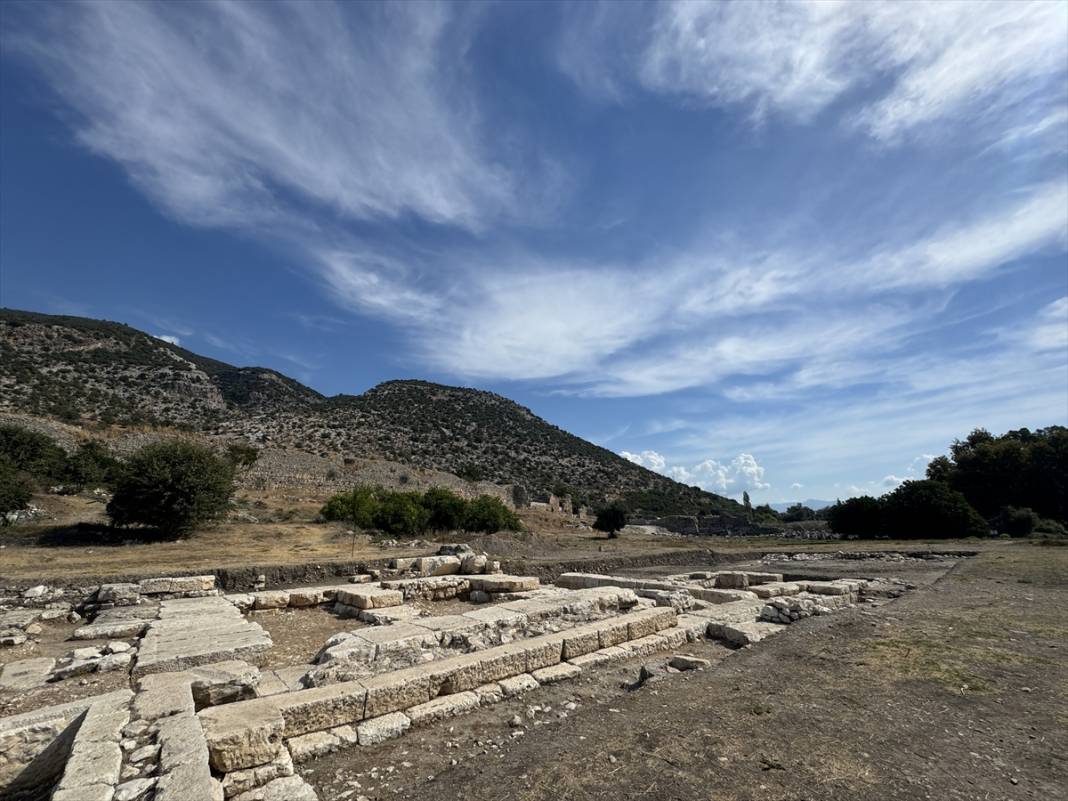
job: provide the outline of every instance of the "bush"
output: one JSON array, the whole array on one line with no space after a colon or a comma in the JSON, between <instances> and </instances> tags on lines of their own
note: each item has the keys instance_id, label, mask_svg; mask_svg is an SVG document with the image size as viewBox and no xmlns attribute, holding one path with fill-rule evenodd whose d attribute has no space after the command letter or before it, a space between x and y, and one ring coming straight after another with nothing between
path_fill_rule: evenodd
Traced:
<instances>
[{"instance_id":1,"label":"bush","mask_svg":"<svg viewBox=\"0 0 1068 801\"><path fill-rule=\"evenodd\" d=\"M346 522L358 528L364 529L373 527L379 506L379 499L372 487L358 486L350 491L339 493L331 497L321 509L320 514L325 520Z\"/></svg>"},{"instance_id":2,"label":"bush","mask_svg":"<svg viewBox=\"0 0 1068 801\"><path fill-rule=\"evenodd\" d=\"M183 532L216 518L226 511L233 491L234 467L227 459L219 457L209 448L185 441L172 441L147 445L135 453L128 461L115 484L113 498L106 509L113 523L120 526L139 524L176 532Z\"/></svg>"},{"instance_id":3,"label":"bush","mask_svg":"<svg viewBox=\"0 0 1068 801\"><path fill-rule=\"evenodd\" d=\"M93 439L80 444L78 450L68 458L64 470L64 480L79 486L111 486L121 473L121 464L107 450L103 444Z\"/></svg>"},{"instance_id":4,"label":"bush","mask_svg":"<svg viewBox=\"0 0 1068 801\"><path fill-rule=\"evenodd\" d=\"M625 509L618 505L612 505L599 511L593 525L593 529L607 533L610 538L614 538L618 537L618 532L627 525L628 518Z\"/></svg>"},{"instance_id":5,"label":"bush","mask_svg":"<svg viewBox=\"0 0 1068 801\"><path fill-rule=\"evenodd\" d=\"M875 537L881 533L883 521L881 500L870 496L861 496L840 501L827 509L827 520L831 531L850 537Z\"/></svg>"},{"instance_id":6,"label":"bush","mask_svg":"<svg viewBox=\"0 0 1068 801\"><path fill-rule=\"evenodd\" d=\"M463 527L467 510L467 501L447 489L439 488L430 488L423 496L422 502L428 513L428 528L435 531L450 531L459 529Z\"/></svg>"},{"instance_id":7,"label":"bush","mask_svg":"<svg viewBox=\"0 0 1068 801\"><path fill-rule=\"evenodd\" d=\"M993 528L999 533L1008 535L1012 537L1025 537L1031 534L1036 528L1039 522L1038 516L1029 508L1018 508L1009 506L1002 508L998 515L991 521Z\"/></svg>"},{"instance_id":8,"label":"bush","mask_svg":"<svg viewBox=\"0 0 1068 801\"><path fill-rule=\"evenodd\" d=\"M952 489L940 481L920 480L916 481L906 481L883 499L883 528L885 533L897 538L953 538L990 535L990 526L968 502L963 494Z\"/></svg>"},{"instance_id":9,"label":"bush","mask_svg":"<svg viewBox=\"0 0 1068 801\"><path fill-rule=\"evenodd\" d=\"M413 537L423 533L426 529L430 513L421 505L422 497L420 493L389 492L383 495L379 502L373 518L373 527L390 535L402 537Z\"/></svg>"},{"instance_id":10,"label":"bush","mask_svg":"<svg viewBox=\"0 0 1068 801\"><path fill-rule=\"evenodd\" d=\"M6 460L0 458L0 525L7 525L7 513L17 511L26 507L32 496L33 487L24 474L17 470Z\"/></svg>"},{"instance_id":11,"label":"bush","mask_svg":"<svg viewBox=\"0 0 1068 801\"><path fill-rule=\"evenodd\" d=\"M781 517L784 522L800 522L814 520L817 518L816 512L812 509L799 503L790 506L782 513Z\"/></svg>"},{"instance_id":12,"label":"bush","mask_svg":"<svg viewBox=\"0 0 1068 801\"><path fill-rule=\"evenodd\" d=\"M11 467L39 481L62 481L66 464L66 454L51 438L44 434L14 425L2 425L0 429L0 458L5 458Z\"/></svg>"},{"instance_id":13,"label":"bush","mask_svg":"<svg viewBox=\"0 0 1068 801\"><path fill-rule=\"evenodd\" d=\"M519 519L515 513L511 510L497 497L486 495L482 495L472 501L467 502L464 517L463 528L468 531L477 532L493 532L501 530L519 530L521 526Z\"/></svg>"}]
</instances>

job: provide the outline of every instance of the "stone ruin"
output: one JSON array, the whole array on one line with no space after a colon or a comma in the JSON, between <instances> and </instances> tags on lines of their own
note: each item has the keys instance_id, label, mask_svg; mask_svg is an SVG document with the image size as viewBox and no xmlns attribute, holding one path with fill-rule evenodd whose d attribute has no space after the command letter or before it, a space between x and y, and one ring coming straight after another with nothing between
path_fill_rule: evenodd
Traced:
<instances>
[{"instance_id":1,"label":"stone ruin","mask_svg":"<svg viewBox=\"0 0 1068 801\"><path fill-rule=\"evenodd\" d=\"M163 578L100 586L84 610L92 619L74 632L74 638L111 640L105 647L76 649L63 661L33 659L7 664L0 673L0 692L21 690L91 672L123 670L130 675L129 689L0 719L0 786L11 801L310 801L318 797L300 775L300 763L334 751L371 746L402 734L616 662L668 651L704 637L739 647L755 644L807 616L828 614L863 600L873 588L864 580L784 581L782 574L750 571L709 571L651 579L568 572L547 586L534 577L506 575L483 555L446 547L434 556L395 560L389 569L355 576L341 584L221 594L211 576ZM254 619L259 610L320 607L334 611L343 629L325 641L312 663L264 669L273 640ZM47 606L3 612L2 625L19 629ZM428 613L435 602L458 598L473 603L465 612L436 615ZM672 663L687 669L702 661L680 656Z\"/></svg>"}]
</instances>

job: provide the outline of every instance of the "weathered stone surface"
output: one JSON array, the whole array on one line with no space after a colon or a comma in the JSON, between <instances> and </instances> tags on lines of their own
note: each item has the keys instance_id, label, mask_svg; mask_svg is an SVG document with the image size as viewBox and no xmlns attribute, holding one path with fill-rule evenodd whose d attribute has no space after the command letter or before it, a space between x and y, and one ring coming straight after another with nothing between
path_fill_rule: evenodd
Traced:
<instances>
[{"instance_id":1,"label":"weathered stone surface","mask_svg":"<svg viewBox=\"0 0 1068 801\"><path fill-rule=\"evenodd\" d=\"M580 675L582 671L581 667L573 664L566 663L562 663L550 667L534 670L531 675L540 684L550 684L574 678Z\"/></svg>"},{"instance_id":2,"label":"weathered stone surface","mask_svg":"<svg viewBox=\"0 0 1068 801\"><path fill-rule=\"evenodd\" d=\"M55 660L47 657L38 657L11 662L0 668L0 689L18 691L27 690L44 685L55 664Z\"/></svg>"},{"instance_id":3,"label":"weathered stone surface","mask_svg":"<svg viewBox=\"0 0 1068 801\"><path fill-rule=\"evenodd\" d=\"M253 698L256 694L256 688L260 680L260 672L258 668L240 660L234 660L195 667L190 669L192 695L197 708L212 706Z\"/></svg>"},{"instance_id":4,"label":"weathered stone surface","mask_svg":"<svg viewBox=\"0 0 1068 801\"><path fill-rule=\"evenodd\" d=\"M432 664L382 674L361 680L361 683L367 692L366 704L364 717L372 718L428 701L431 697L430 684L433 668Z\"/></svg>"},{"instance_id":5,"label":"weathered stone surface","mask_svg":"<svg viewBox=\"0 0 1068 801\"><path fill-rule=\"evenodd\" d=\"M359 609L381 608L397 606L403 603L403 595L400 591L368 586L359 586L339 589L335 597L337 602L352 607Z\"/></svg>"},{"instance_id":6,"label":"weathered stone surface","mask_svg":"<svg viewBox=\"0 0 1068 801\"><path fill-rule=\"evenodd\" d=\"M500 684L496 682L493 682L477 686L473 691L478 698L481 705L489 705L497 703L504 699L505 695Z\"/></svg>"},{"instance_id":7,"label":"weathered stone surface","mask_svg":"<svg viewBox=\"0 0 1068 801\"><path fill-rule=\"evenodd\" d=\"M133 660L133 654L126 652L122 653L110 654L104 656L97 661L97 672L109 672L119 670L127 670Z\"/></svg>"},{"instance_id":8,"label":"weathered stone surface","mask_svg":"<svg viewBox=\"0 0 1068 801\"><path fill-rule=\"evenodd\" d=\"M512 677L503 679L498 683L505 698L509 698L536 689L540 686L536 679L530 674L523 673Z\"/></svg>"},{"instance_id":9,"label":"weathered stone surface","mask_svg":"<svg viewBox=\"0 0 1068 801\"><path fill-rule=\"evenodd\" d=\"M424 703L413 706L407 709L405 713L409 718L412 726L418 726L425 725L474 710L480 705L480 697L476 692L468 691L436 698Z\"/></svg>"},{"instance_id":10,"label":"weathered stone surface","mask_svg":"<svg viewBox=\"0 0 1068 801\"><path fill-rule=\"evenodd\" d=\"M173 594L205 592L215 589L215 578L212 574L207 576L167 577L150 578L142 580L139 584L139 591L143 594Z\"/></svg>"},{"instance_id":11,"label":"weathered stone surface","mask_svg":"<svg viewBox=\"0 0 1068 801\"><path fill-rule=\"evenodd\" d=\"M138 778L122 783L115 788L114 801L139 801L147 797L149 793L154 787L156 783L156 778Z\"/></svg>"},{"instance_id":12,"label":"weathered stone surface","mask_svg":"<svg viewBox=\"0 0 1068 801\"><path fill-rule=\"evenodd\" d=\"M136 604L140 599L140 590L138 584L128 583L102 584L97 593L97 600L101 603L112 603L117 605Z\"/></svg>"},{"instance_id":13,"label":"weathered stone surface","mask_svg":"<svg viewBox=\"0 0 1068 801\"><path fill-rule=\"evenodd\" d=\"M583 668L592 667L608 664L629 658L633 655L624 648L617 646L610 646L588 654L570 660L572 664Z\"/></svg>"},{"instance_id":14,"label":"weathered stone surface","mask_svg":"<svg viewBox=\"0 0 1068 801\"><path fill-rule=\"evenodd\" d=\"M444 555L421 557L414 561L414 567L416 571L425 576L439 576L460 573L461 560L458 556Z\"/></svg>"},{"instance_id":15,"label":"weathered stone surface","mask_svg":"<svg viewBox=\"0 0 1068 801\"><path fill-rule=\"evenodd\" d=\"M744 590L749 588L749 577L745 572L725 571L716 574L714 581L715 588Z\"/></svg>"},{"instance_id":16,"label":"weathered stone surface","mask_svg":"<svg viewBox=\"0 0 1068 801\"><path fill-rule=\"evenodd\" d=\"M223 596L225 600L233 604L240 612L246 612L253 607L255 599L252 593L236 593Z\"/></svg>"},{"instance_id":17,"label":"weathered stone surface","mask_svg":"<svg viewBox=\"0 0 1068 801\"><path fill-rule=\"evenodd\" d=\"M292 757L288 749L283 748L277 758L268 763L251 769L232 771L225 775L222 783L225 797L230 798L262 786L277 778L294 775L294 766Z\"/></svg>"},{"instance_id":18,"label":"weathered stone surface","mask_svg":"<svg viewBox=\"0 0 1068 801\"><path fill-rule=\"evenodd\" d=\"M289 591L289 605L293 607L306 607L315 606L326 601L325 593L321 590L317 588L305 588L303 589L294 589Z\"/></svg>"},{"instance_id":19,"label":"weathered stone surface","mask_svg":"<svg viewBox=\"0 0 1068 801\"><path fill-rule=\"evenodd\" d=\"M197 716L203 729L212 767L224 773L233 770L251 768L274 760L281 750L285 721L273 698L267 698L208 708L201 711Z\"/></svg>"},{"instance_id":20,"label":"weathered stone surface","mask_svg":"<svg viewBox=\"0 0 1068 801\"><path fill-rule=\"evenodd\" d=\"M687 589L694 598L714 604L724 604L741 601L752 601L758 597L755 593L747 590L691 587Z\"/></svg>"},{"instance_id":21,"label":"weathered stone surface","mask_svg":"<svg viewBox=\"0 0 1068 801\"><path fill-rule=\"evenodd\" d=\"M275 609L284 608L289 605L290 595L289 591L283 590L269 590L251 593L253 600L253 609Z\"/></svg>"},{"instance_id":22,"label":"weathered stone surface","mask_svg":"<svg viewBox=\"0 0 1068 801\"><path fill-rule=\"evenodd\" d=\"M743 647L758 642L766 637L784 630L782 626L775 624L763 622L722 623L711 620L708 629L709 637L727 642L729 644L739 647Z\"/></svg>"},{"instance_id":23,"label":"weathered stone surface","mask_svg":"<svg viewBox=\"0 0 1068 801\"><path fill-rule=\"evenodd\" d=\"M528 622L527 616L521 612L503 608L499 606L489 606L464 612L461 616L484 623L504 628L522 627Z\"/></svg>"},{"instance_id":24,"label":"weathered stone surface","mask_svg":"<svg viewBox=\"0 0 1068 801\"><path fill-rule=\"evenodd\" d=\"M628 640L635 640L655 633L661 630L675 625L676 617L674 610L668 607L657 607L650 609L642 610L625 615L628 625Z\"/></svg>"},{"instance_id":25,"label":"weathered stone surface","mask_svg":"<svg viewBox=\"0 0 1068 801\"><path fill-rule=\"evenodd\" d=\"M152 721L167 716L181 713L192 714L194 710L194 702L191 691L192 676L184 672L170 672L145 676L138 681L138 692L133 701L133 709L136 717Z\"/></svg>"},{"instance_id":26,"label":"weathered stone surface","mask_svg":"<svg viewBox=\"0 0 1068 801\"><path fill-rule=\"evenodd\" d=\"M284 719L285 736L293 736L353 723L363 718L367 699L367 690L359 681L343 683L282 694L265 699L258 699L225 706L218 709L238 709L242 706L271 702Z\"/></svg>"},{"instance_id":27,"label":"weathered stone surface","mask_svg":"<svg viewBox=\"0 0 1068 801\"><path fill-rule=\"evenodd\" d=\"M275 779L260 787L255 788L244 793L234 796L233 801L319 801L314 789L299 776L293 775Z\"/></svg>"},{"instance_id":28,"label":"weathered stone surface","mask_svg":"<svg viewBox=\"0 0 1068 801\"><path fill-rule=\"evenodd\" d=\"M486 554L468 554L462 557L460 571L463 574L480 574L485 573L488 562Z\"/></svg>"},{"instance_id":29,"label":"weathered stone surface","mask_svg":"<svg viewBox=\"0 0 1068 801\"><path fill-rule=\"evenodd\" d=\"M149 621L133 619L96 622L78 628L71 635L72 639L79 640L124 638L140 636L148 626Z\"/></svg>"},{"instance_id":30,"label":"weathered stone surface","mask_svg":"<svg viewBox=\"0 0 1068 801\"><path fill-rule=\"evenodd\" d=\"M472 590L479 590L490 593L527 591L537 589L540 583L538 577L528 576L516 576L501 574L494 575L474 575L469 577L470 585Z\"/></svg>"},{"instance_id":31,"label":"weathered stone surface","mask_svg":"<svg viewBox=\"0 0 1068 801\"><path fill-rule=\"evenodd\" d=\"M286 743L293 762L298 764L305 761L334 752L341 746L339 738L328 731L317 731L288 739Z\"/></svg>"},{"instance_id":32,"label":"weathered stone surface","mask_svg":"<svg viewBox=\"0 0 1068 801\"><path fill-rule=\"evenodd\" d=\"M411 721L405 714L398 712L388 714L363 721L357 727L359 742L360 746L367 746L377 744L400 736L410 728Z\"/></svg>"},{"instance_id":33,"label":"weathered stone surface","mask_svg":"<svg viewBox=\"0 0 1068 801\"><path fill-rule=\"evenodd\" d=\"M113 801L114 795L114 789L112 785L97 784L93 785L83 785L70 789L58 788L51 797L51 801Z\"/></svg>"},{"instance_id":34,"label":"weathered stone surface","mask_svg":"<svg viewBox=\"0 0 1068 801\"><path fill-rule=\"evenodd\" d=\"M686 633L688 641L693 642L704 638L707 633L708 619L700 616L689 614L678 615L677 622L678 626L683 629Z\"/></svg>"},{"instance_id":35,"label":"weathered stone surface","mask_svg":"<svg viewBox=\"0 0 1068 801\"><path fill-rule=\"evenodd\" d=\"M70 662L54 668L50 676L50 681L59 681L93 672L97 669L97 661L93 659L75 659Z\"/></svg>"},{"instance_id":36,"label":"weathered stone surface","mask_svg":"<svg viewBox=\"0 0 1068 801\"><path fill-rule=\"evenodd\" d=\"M711 662L709 660L689 655L679 654L674 654L669 661L669 665L677 670L684 671L699 670L710 666Z\"/></svg>"}]
</instances>

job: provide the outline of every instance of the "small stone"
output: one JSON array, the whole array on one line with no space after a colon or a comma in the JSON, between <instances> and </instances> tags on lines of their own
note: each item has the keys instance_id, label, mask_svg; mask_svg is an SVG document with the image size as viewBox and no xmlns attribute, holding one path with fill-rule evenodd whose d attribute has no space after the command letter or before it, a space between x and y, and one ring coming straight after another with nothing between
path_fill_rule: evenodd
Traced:
<instances>
[{"instance_id":1,"label":"small stone","mask_svg":"<svg viewBox=\"0 0 1068 801\"><path fill-rule=\"evenodd\" d=\"M669 663L671 667L681 671L686 671L699 669L707 667L711 664L709 660L682 654L676 654L671 659Z\"/></svg>"},{"instance_id":2,"label":"small stone","mask_svg":"<svg viewBox=\"0 0 1068 801\"><path fill-rule=\"evenodd\" d=\"M523 726L523 721L520 715L516 714L512 718L509 725L513 728L518 728Z\"/></svg>"},{"instance_id":3,"label":"small stone","mask_svg":"<svg viewBox=\"0 0 1068 801\"><path fill-rule=\"evenodd\" d=\"M41 625L37 623L31 623L24 627L23 630L25 634L33 636L38 635L42 633L43 629Z\"/></svg>"},{"instance_id":4,"label":"small stone","mask_svg":"<svg viewBox=\"0 0 1068 801\"><path fill-rule=\"evenodd\" d=\"M131 646L127 642L121 641L110 641L107 645L105 650L111 654L124 653L131 650Z\"/></svg>"},{"instance_id":5,"label":"small stone","mask_svg":"<svg viewBox=\"0 0 1068 801\"><path fill-rule=\"evenodd\" d=\"M117 786L114 795L114 801L137 801L145 797L148 792L156 785L156 779L152 778L141 778L131 780Z\"/></svg>"}]
</instances>

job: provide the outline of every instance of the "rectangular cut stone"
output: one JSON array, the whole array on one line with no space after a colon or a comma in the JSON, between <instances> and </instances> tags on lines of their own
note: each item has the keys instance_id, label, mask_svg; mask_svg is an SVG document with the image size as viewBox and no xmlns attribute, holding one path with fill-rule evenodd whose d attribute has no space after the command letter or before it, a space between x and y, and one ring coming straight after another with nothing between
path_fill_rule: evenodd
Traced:
<instances>
[{"instance_id":1,"label":"rectangular cut stone","mask_svg":"<svg viewBox=\"0 0 1068 801\"><path fill-rule=\"evenodd\" d=\"M415 570L425 576L440 576L459 573L461 562L459 557L447 555L421 557L414 560L414 565Z\"/></svg>"},{"instance_id":2,"label":"rectangular cut stone","mask_svg":"<svg viewBox=\"0 0 1068 801\"><path fill-rule=\"evenodd\" d=\"M527 591L537 589L540 583L538 577L528 576L515 576L500 574L488 574L484 575L473 575L468 577L471 589L491 593Z\"/></svg>"},{"instance_id":3,"label":"rectangular cut stone","mask_svg":"<svg viewBox=\"0 0 1068 801\"><path fill-rule=\"evenodd\" d=\"M617 646L611 646L591 653L586 655L574 658L571 663L582 668L598 666L623 660L629 658L632 654L624 648Z\"/></svg>"},{"instance_id":4,"label":"rectangular cut stone","mask_svg":"<svg viewBox=\"0 0 1068 801\"><path fill-rule=\"evenodd\" d=\"M258 624L245 620L234 606L223 598L212 597L163 601L159 609L160 619L150 623L140 646L134 671L135 675L174 671L217 662L239 660L260 665L272 644L268 633Z\"/></svg>"},{"instance_id":5,"label":"rectangular cut stone","mask_svg":"<svg viewBox=\"0 0 1068 801\"><path fill-rule=\"evenodd\" d=\"M477 609L463 612L461 616L474 620L500 627L517 627L525 625L528 621L526 615L500 606L488 606Z\"/></svg>"},{"instance_id":6,"label":"rectangular cut stone","mask_svg":"<svg viewBox=\"0 0 1068 801\"><path fill-rule=\"evenodd\" d=\"M753 586L750 589L753 594L760 598L765 599L775 597L795 595L800 592L800 584L789 582L770 582Z\"/></svg>"},{"instance_id":7,"label":"rectangular cut stone","mask_svg":"<svg viewBox=\"0 0 1068 801\"><path fill-rule=\"evenodd\" d=\"M561 633L563 644L561 659L569 660L575 657L593 652L600 648L600 633L602 626L598 624L589 624Z\"/></svg>"},{"instance_id":8,"label":"rectangular cut stone","mask_svg":"<svg viewBox=\"0 0 1068 801\"><path fill-rule=\"evenodd\" d=\"M337 750L341 744L339 738L327 731L316 731L289 739L286 743L293 762L298 764L311 759L329 754Z\"/></svg>"},{"instance_id":9,"label":"rectangular cut stone","mask_svg":"<svg viewBox=\"0 0 1068 801\"><path fill-rule=\"evenodd\" d=\"M563 641L561 637L550 635L516 642L515 646L522 650L525 656L525 672L529 672L554 665L559 664L561 660Z\"/></svg>"},{"instance_id":10,"label":"rectangular cut stone","mask_svg":"<svg viewBox=\"0 0 1068 801\"><path fill-rule=\"evenodd\" d=\"M665 628L675 625L676 613L669 607L657 607L651 609L643 610L626 615L628 626L628 640L635 640L655 633Z\"/></svg>"},{"instance_id":11,"label":"rectangular cut stone","mask_svg":"<svg viewBox=\"0 0 1068 801\"><path fill-rule=\"evenodd\" d=\"M662 630L655 635L661 638L665 641L665 648L675 648L686 644L688 638L686 629L680 626L675 626L670 628Z\"/></svg>"},{"instance_id":12,"label":"rectangular cut stone","mask_svg":"<svg viewBox=\"0 0 1068 801\"><path fill-rule=\"evenodd\" d=\"M139 718L150 720L184 712L190 714L194 712L194 701L191 689L193 676L185 672L169 672L143 676L138 683L138 692L133 701L134 714Z\"/></svg>"},{"instance_id":13,"label":"rectangular cut stone","mask_svg":"<svg viewBox=\"0 0 1068 801\"><path fill-rule=\"evenodd\" d=\"M378 646L378 654L383 654L412 647L418 648L429 647L439 644L438 636L424 627L408 623L398 623L387 626L379 626L363 629L353 632L355 637Z\"/></svg>"},{"instance_id":14,"label":"rectangular cut stone","mask_svg":"<svg viewBox=\"0 0 1068 801\"><path fill-rule=\"evenodd\" d=\"M309 607L318 605L326 601L325 594L320 589L314 588L307 588L305 589L293 589L289 591L288 604L293 607Z\"/></svg>"},{"instance_id":15,"label":"rectangular cut stone","mask_svg":"<svg viewBox=\"0 0 1068 801\"><path fill-rule=\"evenodd\" d=\"M284 608L289 605L290 592L283 590L269 590L251 593L253 600L253 609L259 610L266 609L275 609Z\"/></svg>"},{"instance_id":16,"label":"rectangular cut stone","mask_svg":"<svg viewBox=\"0 0 1068 801\"><path fill-rule=\"evenodd\" d=\"M197 715L204 733L212 767L223 773L239 769L247 769L270 762L277 758L282 747L282 740L286 722L275 701L286 696L276 696L271 698L253 700L204 709Z\"/></svg>"},{"instance_id":17,"label":"rectangular cut stone","mask_svg":"<svg viewBox=\"0 0 1068 801\"><path fill-rule=\"evenodd\" d=\"M244 770L232 771L226 774L222 783L225 797L229 798L261 786L277 778L294 775L294 768L292 756L286 748L282 750L278 757L274 760L261 766Z\"/></svg>"},{"instance_id":18,"label":"rectangular cut stone","mask_svg":"<svg viewBox=\"0 0 1068 801\"><path fill-rule=\"evenodd\" d=\"M407 716L399 712L389 714L363 721L357 726L359 745L368 746L401 736L406 731L410 728L411 722Z\"/></svg>"},{"instance_id":19,"label":"rectangular cut stone","mask_svg":"<svg viewBox=\"0 0 1068 801\"><path fill-rule=\"evenodd\" d=\"M28 690L45 684L48 676L55 664L55 660L47 657L38 657L12 662L0 668L0 689L16 691Z\"/></svg>"},{"instance_id":20,"label":"rectangular cut stone","mask_svg":"<svg viewBox=\"0 0 1068 801\"><path fill-rule=\"evenodd\" d=\"M668 647L668 643L662 638L655 634L629 641L620 647L624 648L634 656L639 656L646 657L664 650Z\"/></svg>"},{"instance_id":21,"label":"rectangular cut stone","mask_svg":"<svg viewBox=\"0 0 1068 801\"><path fill-rule=\"evenodd\" d=\"M142 594L162 594L196 592L205 592L215 589L215 578L212 574L205 576L165 577L145 579L139 582L139 589Z\"/></svg>"},{"instance_id":22,"label":"rectangular cut stone","mask_svg":"<svg viewBox=\"0 0 1068 801\"><path fill-rule=\"evenodd\" d=\"M557 665L536 670L532 672L533 678L540 684L550 684L574 678L580 675L582 671L581 667L573 664L566 663L562 663Z\"/></svg>"},{"instance_id":23,"label":"rectangular cut stone","mask_svg":"<svg viewBox=\"0 0 1068 801\"><path fill-rule=\"evenodd\" d=\"M337 684L297 691L244 703L258 703L265 700L273 702L284 719L286 736L294 736L310 732L353 723L364 718L368 690L359 682L346 682ZM221 708L237 707L241 704L232 704Z\"/></svg>"},{"instance_id":24,"label":"rectangular cut stone","mask_svg":"<svg viewBox=\"0 0 1068 801\"><path fill-rule=\"evenodd\" d=\"M478 707L480 703L479 695L473 691L467 691L436 698L424 703L408 708L405 713L411 721L412 726L420 726L469 712Z\"/></svg>"},{"instance_id":25,"label":"rectangular cut stone","mask_svg":"<svg viewBox=\"0 0 1068 801\"><path fill-rule=\"evenodd\" d=\"M390 590L379 587L363 586L339 588L334 599L339 603L359 609L384 608L403 604L403 594L397 590Z\"/></svg>"},{"instance_id":26,"label":"rectangular cut stone","mask_svg":"<svg viewBox=\"0 0 1068 801\"><path fill-rule=\"evenodd\" d=\"M604 620L598 628L599 649L603 649L628 641L628 621L624 618Z\"/></svg>"},{"instance_id":27,"label":"rectangular cut stone","mask_svg":"<svg viewBox=\"0 0 1068 801\"><path fill-rule=\"evenodd\" d=\"M513 697L538 688L540 686L536 679L530 674L525 673L502 680L498 683L505 698Z\"/></svg>"},{"instance_id":28,"label":"rectangular cut stone","mask_svg":"<svg viewBox=\"0 0 1068 801\"><path fill-rule=\"evenodd\" d=\"M95 622L78 628L72 633L71 638L77 640L102 639L119 639L140 636L148 626L148 620L121 620L123 621L103 622L99 623Z\"/></svg>"},{"instance_id":29,"label":"rectangular cut stone","mask_svg":"<svg viewBox=\"0 0 1068 801\"><path fill-rule=\"evenodd\" d=\"M743 647L758 642L766 637L783 631L785 627L777 624L756 621L735 623L725 623L711 621L707 630L711 638L721 640L738 647Z\"/></svg>"},{"instance_id":30,"label":"rectangular cut stone","mask_svg":"<svg viewBox=\"0 0 1068 801\"><path fill-rule=\"evenodd\" d=\"M678 626L686 632L688 641L692 642L705 637L707 633L708 619L703 617L688 614L678 615L677 621Z\"/></svg>"},{"instance_id":31,"label":"rectangular cut stone","mask_svg":"<svg viewBox=\"0 0 1068 801\"><path fill-rule=\"evenodd\" d=\"M491 682L477 687L472 691L477 695L480 705L490 705L499 702L504 699L504 693L500 684L496 682Z\"/></svg>"},{"instance_id":32,"label":"rectangular cut stone","mask_svg":"<svg viewBox=\"0 0 1068 801\"><path fill-rule=\"evenodd\" d=\"M431 696L430 689L431 665L425 665L382 674L361 680L367 695L364 717L371 718L407 708L428 701Z\"/></svg>"}]
</instances>

